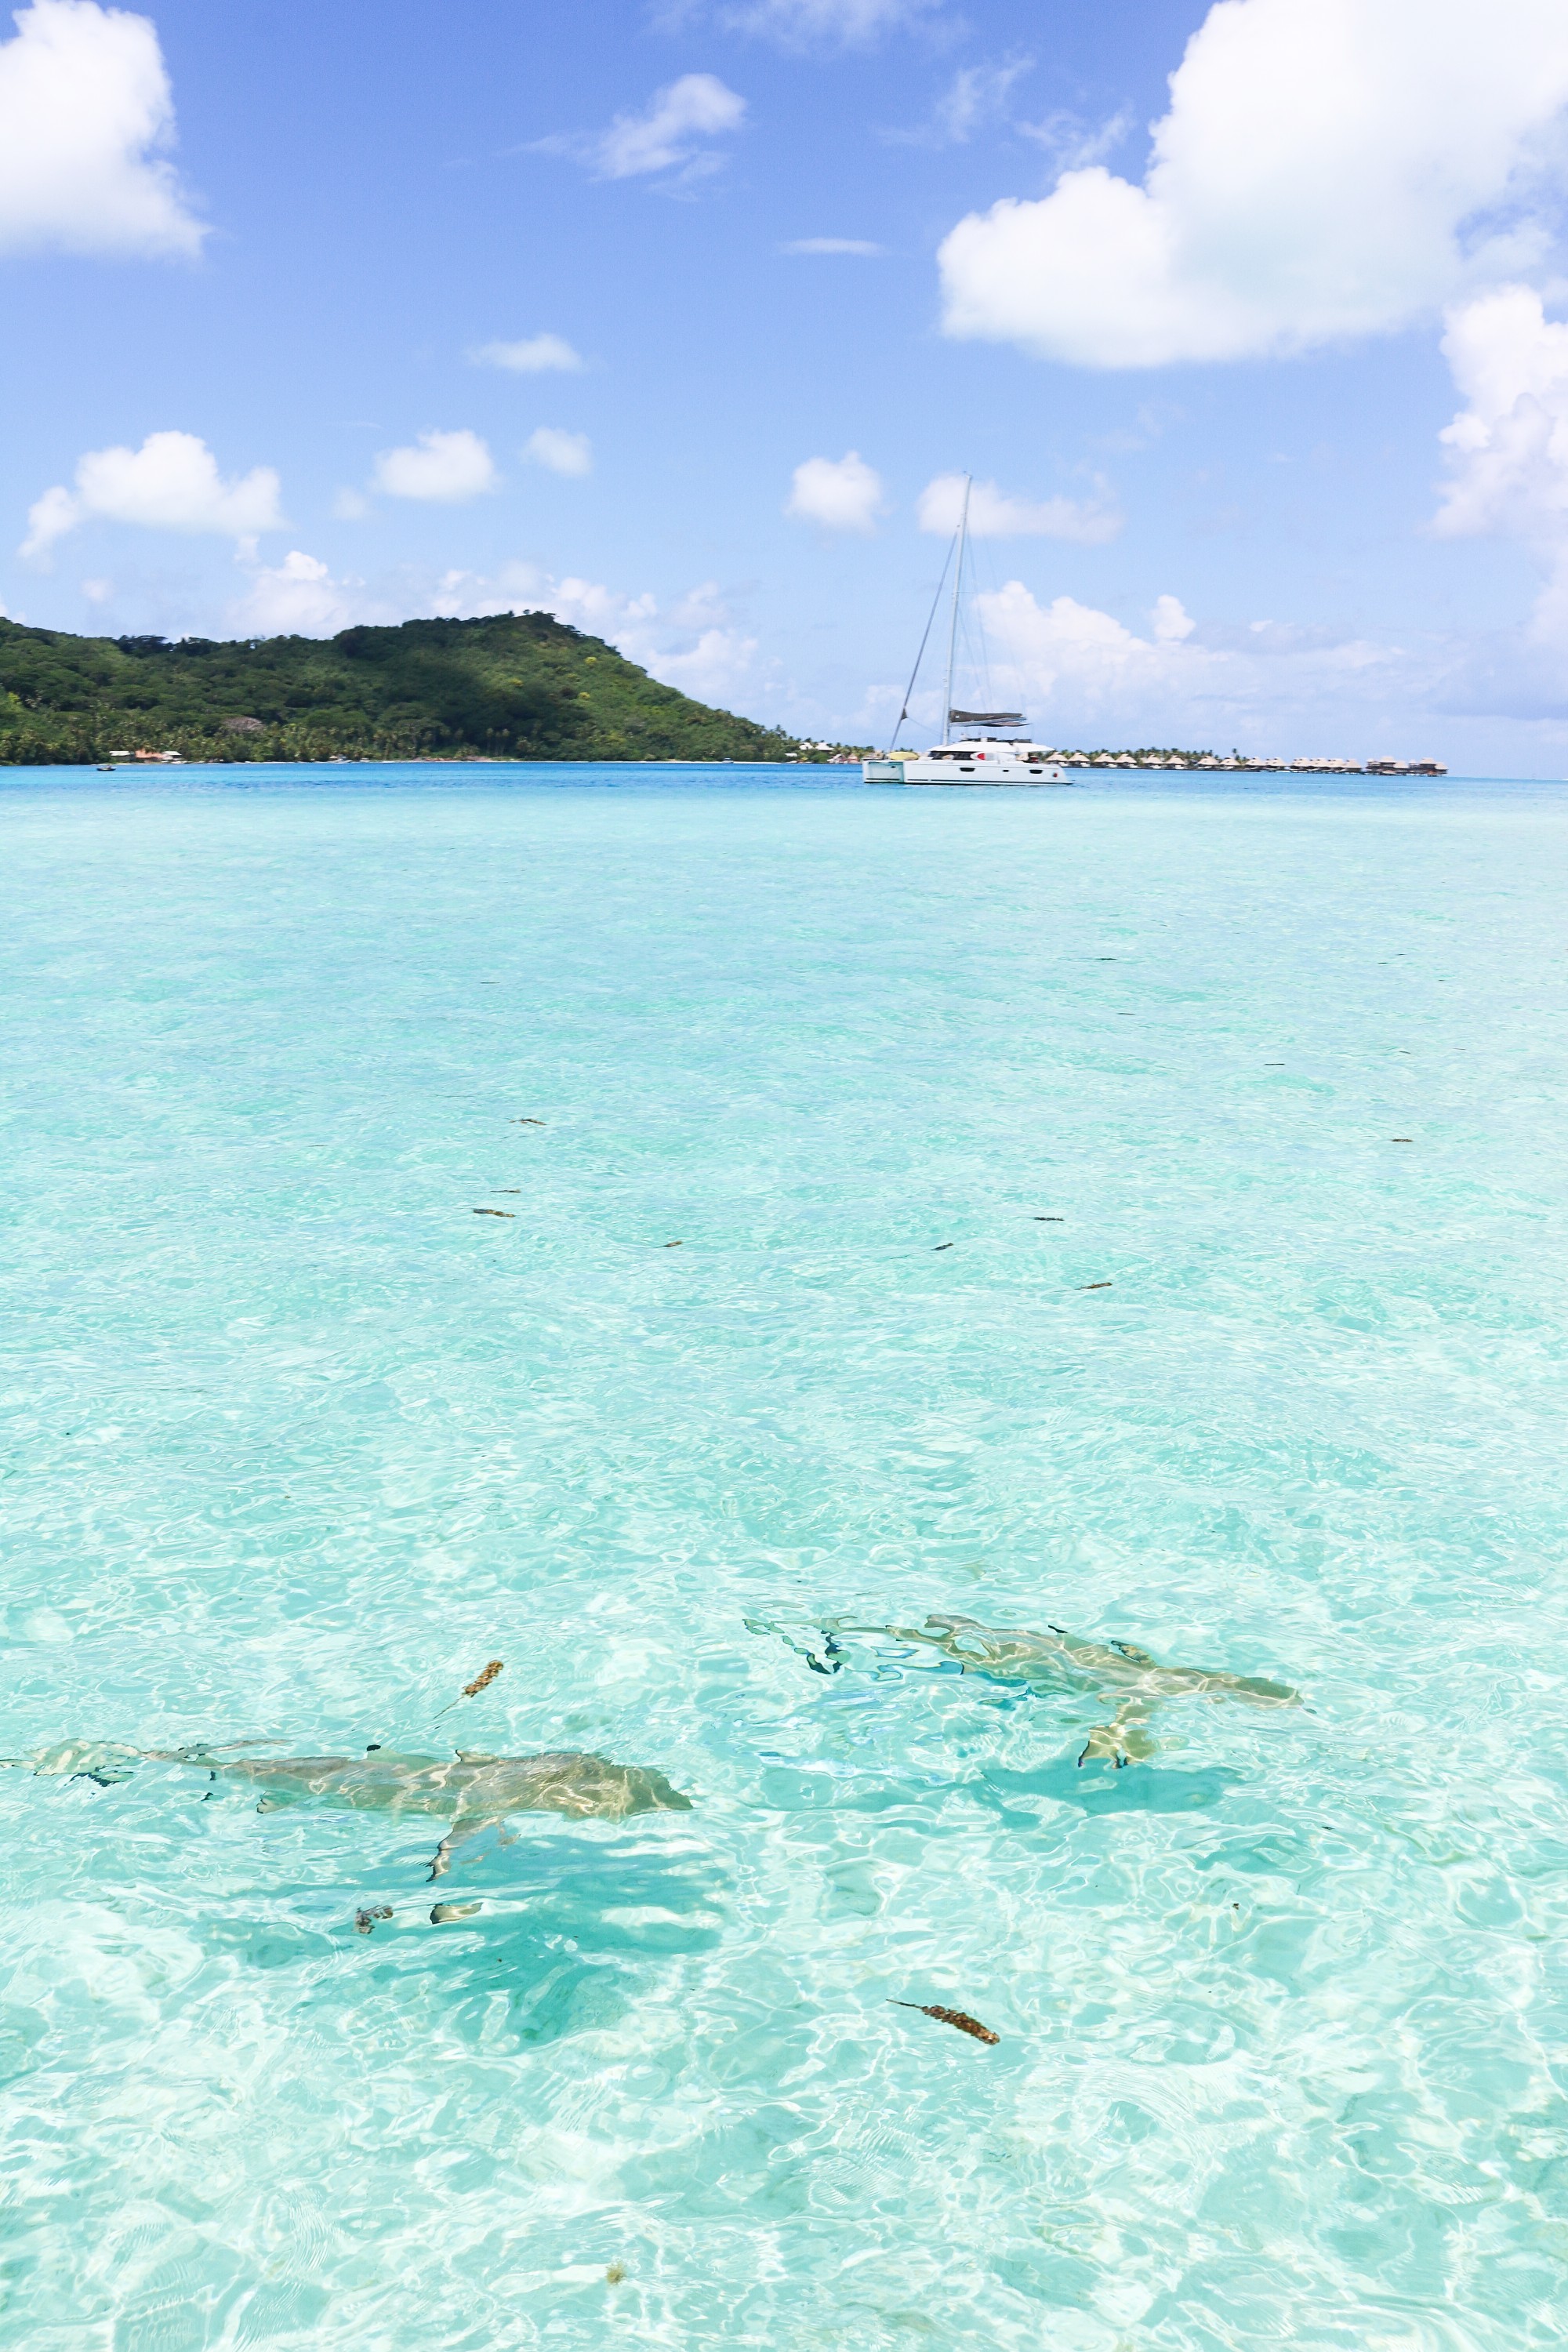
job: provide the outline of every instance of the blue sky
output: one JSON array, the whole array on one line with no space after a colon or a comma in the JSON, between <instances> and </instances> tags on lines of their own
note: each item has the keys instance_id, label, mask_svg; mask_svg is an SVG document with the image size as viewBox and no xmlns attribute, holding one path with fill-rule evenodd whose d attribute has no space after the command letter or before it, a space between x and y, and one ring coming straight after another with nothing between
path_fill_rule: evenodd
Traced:
<instances>
[{"instance_id":1,"label":"blue sky","mask_svg":"<svg viewBox=\"0 0 1568 2352\"><path fill-rule=\"evenodd\" d=\"M1568 328L1558 324L1568 12L1543 0L1070 0L948 7L940 0L587 0L573 10L492 0L447 10L389 0L102 9L89 0L33 0L0 52L0 252L9 341L0 603L10 615L76 631L223 635L549 604L689 691L810 733L879 740L890 724L943 554L944 476L976 476L978 609L994 695L1020 701L1045 740L1442 758L1468 771L1561 773L1568 758Z\"/></svg>"}]
</instances>

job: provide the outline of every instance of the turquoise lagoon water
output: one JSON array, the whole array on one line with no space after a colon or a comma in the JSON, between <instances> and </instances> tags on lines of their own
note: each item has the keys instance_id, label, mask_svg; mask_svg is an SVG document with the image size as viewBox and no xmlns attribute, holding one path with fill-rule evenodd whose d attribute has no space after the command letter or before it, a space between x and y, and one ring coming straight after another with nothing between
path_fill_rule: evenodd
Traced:
<instances>
[{"instance_id":1,"label":"turquoise lagoon water","mask_svg":"<svg viewBox=\"0 0 1568 2352\"><path fill-rule=\"evenodd\" d=\"M0 1750L22 1758L71 1737L150 1748L260 1735L287 1753L585 1748L664 1771L693 1809L613 1822L528 1815L460 1850L437 1895L483 1909L436 1927L426 1871L441 1822L255 1803L255 1790L152 1761L121 1783L0 1771L3 2342L53 2352L304 2347L1036 2347L1093 2352L1275 2346L1513 2351L1568 2337L1568 1621L1563 1594L1568 789L1363 783L921 795L766 772L406 771L7 778L1 792L9 1190ZM916 1627L930 1611L1139 1643L1163 1659L1288 1682L1300 1708L1173 1701L1144 1764L1075 1763L1104 1700L991 1682L891 1635L844 1633L838 1674L808 1665L824 1618ZM894 2000L964 2008L1002 2036L987 2048ZM490 1656L505 1673L435 1720Z\"/></svg>"}]
</instances>

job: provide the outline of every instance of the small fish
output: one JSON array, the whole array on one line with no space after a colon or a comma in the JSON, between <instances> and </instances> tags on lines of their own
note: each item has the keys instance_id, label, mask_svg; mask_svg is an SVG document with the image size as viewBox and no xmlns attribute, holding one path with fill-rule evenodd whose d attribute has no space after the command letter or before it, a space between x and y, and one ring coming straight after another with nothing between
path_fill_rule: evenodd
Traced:
<instances>
[{"instance_id":1,"label":"small fish","mask_svg":"<svg viewBox=\"0 0 1568 2352\"><path fill-rule=\"evenodd\" d=\"M1001 2037L967 2012L940 2004L918 2004L896 2000L892 2005L907 2006L949 2025L987 2045L998 2045Z\"/></svg>"},{"instance_id":2,"label":"small fish","mask_svg":"<svg viewBox=\"0 0 1568 2352\"><path fill-rule=\"evenodd\" d=\"M1093 1282L1089 1285L1079 1286L1081 1291L1089 1291L1113 1286L1112 1282L1109 1280Z\"/></svg>"},{"instance_id":3,"label":"small fish","mask_svg":"<svg viewBox=\"0 0 1568 2352\"><path fill-rule=\"evenodd\" d=\"M1039 1222L1066 1222L1065 1217L1058 1215L1041 1215L1037 1214L1034 1216L1033 1221Z\"/></svg>"},{"instance_id":4,"label":"small fish","mask_svg":"<svg viewBox=\"0 0 1568 2352\"><path fill-rule=\"evenodd\" d=\"M934 1252L939 1253L944 1250L951 1249L955 1244L949 1242L942 1244L934 1245Z\"/></svg>"},{"instance_id":5,"label":"small fish","mask_svg":"<svg viewBox=\"0 0 1568 2352\"><path fill-rule=\"evenodd\" d=\"M391 1918L394 1915L391 1906L383 1904L358 1909L355 1914L354 1922L356 1932L365 1936L371 1934L378 1921Z\"/></svg>"},{"instance_id":6,"label":"small fish","mask_svg":"<svg viewBox=\"0 0 1568 2352\"><path fill-rule=\"evenodd\" d=\"M433 1906L429 1915L431 1924L439 1925L471 1917L483 1910L483 1905L479 1900L438 1903Z\"/></svg>"},{"instance_id":7,"label":"small fish","mask_svg":"<svg viewBox=\"0 0 1568 2352\"><path fill-rule=\"evenodd\" d=\"M667 1242L663 1246L668 1249L670 1249L683 1246L683 1243L679 1240Z\"/></svg>"},{"instance_id":8,"label":"small fish","mask_svg":"<svg viewBox=\"0 0 1568 2352\"><path fill-rule=\"evenodd\" d=\"M537 1118L523 1117L511 1119L507 1123L528 1124L542 1127L546 1123Z\"/></svg>"},{"instance_id":9,"label":"small fish","mask_svg":"<svg viewBox=\"0 0 1568 2352\"><path fill-rule=\"evenodd\" d=\"M459 1695L460 1699L475 1696L488 1687L503 1670L503 1661L492 1658L470 1684L465 1685ZM455 1700L437 1712L433 1720L438 1720L460 1702Z\"/></svg>"},{"instance_id":10,"label":"small fish","mask_svg":"<svg viewBox=\"0 0 1568 2352\"><path fill-rule=\"evenodd\" d=\"M521 1196L521 1188L496 1188L496 1193L498 1197L512 1197Z\"/></svg>"},{"instance_id":11,"label":"small fish","mask_svg":"<svg viewBox=\"0 0 1568 2352\"><path fill-rule=\"evenodd\" d=\"M1396 1143L1409 1143L1413 1141L1413 1138L1402 1137L1395 1137L1389 1139Z\"/></svg>"},{"instance_id":12,"label":"small fish","mask_svg":"<svg viewBox=\"0 0 1568 2352\"><path fill-rule=\"evenodd\" d=\"M488 1207L478 1207L473 1210L472 1213L501 1218L511 1219L515 1218L515 1213L502 1212Z\"/></svg>"}]
</instances>

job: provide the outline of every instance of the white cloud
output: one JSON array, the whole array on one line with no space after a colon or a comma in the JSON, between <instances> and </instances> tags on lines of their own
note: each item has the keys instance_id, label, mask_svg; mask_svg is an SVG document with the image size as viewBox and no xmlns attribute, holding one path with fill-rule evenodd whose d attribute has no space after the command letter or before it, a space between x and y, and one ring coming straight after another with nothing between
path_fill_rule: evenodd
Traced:
<instances>
[{"instance_id":1,"label":"white cloud","mask_svg":"<svg viewBox=\"0 0 1568 2352\"><path fill-rule=\"evenodd\" d=\"M980 65L960 68L937 102L929 124L914 129L885 131L882 135L889 143L940 147L965 144L978 128L994 136L1008 123L1006 102L1013 84L1032 68L1033 59L1023 58L997 66Z\"/></svg>"},{"instance_id":2,"label":"white cloud","mask_svg":"<svg viewBox=\"0 0 1568 2352\"><path fill-rule=\"evenodd\" d=\"M1084 545L1102 544L1121 532L1124 518L1106 506L1058 497L1037 501L1017 499L1002 492L994 482L975 480L971 485L968 517L968 532L976 537L1042 536ZM921 530L950 536L957 528L962 509L964 477L955 473L935 477L921 495L917 511Z\"/></svg>"},{"instance_id":3,"label":"white cloud","mask_svg":"<svg viewBox=\"0 0 1568 2352\"><path fill-rule=\"evenodd\" d=\"M1110 733L1121 742L1251 742L1266 750L1283 727L1298 751L1354 754L1355 734L1381 725L1386 708L1428 704L1432 669L1398 648L1259 622L1240 629L1199 629L1173 594L1157 599L1144 636L1111 614L1063 595L1043 604L1016 579L976 600L990 652L994 691L1025 711L1057 742L1068 744ZM1349 727L1349 741L1321 740L1326 711L1337 735Z\"/></svg>"},{"instance_id":4,"label":"white cloud","mask_svg":"<svg viewBox=\"0 0 1568 2352\"><path fill-rule=\"evenodd\" d=\"M542 609L592 635L603 637L657 678L699 698L726 702L752 678L758 641L736 625L713 583L705 583L666 609L648 593L632 595L574 575L561 579L520 562L489 577L453 570L442 581L432 609L455 615Z\"/></svg>"},{"instance_id":5,"label":"white cloud","mask_svg":"<svg viewBox=\"0 0 1568 2352\"><path fill-rule=\"evenodd\" d=\"M839 461L811 457L794 470L792 492L784 512L826 529L870 531L883 500L883 487L878 473L853 450Z\"/></svg>"},{"instance_id":6,"label":"white cloud","mask_svg":"<svg viewBox=\"0 0 1568 2352\"><path fill-rule=\"evenodd\" d=\"M722 0L719 6L706 11L686 0L677 0L662 13L667 25L682 26L701 14L711 14L726 27L770 38L787 49L847 48L869 46L883 34L928 16L942 5L942 0Z\"/></svg>"},{"instance_id":7,"label":"white cloud","mask_svg":"<svg viewBox=\"0 0 1568 2352\"><path fill-rule=\"evenodd\" d=\"M547 611L587 634L604 637L657 678L699 698L729 704L746 688L757 695L758 640L740 625L713 582L704 583L667 604L649 593L629 593L579 576L557 577L528 562L509 562L489 575L453 568L437 576L404 566L371 583L351 574L337 576L321 559L295 548L275 565L261 565L247 555L245 593L217 611L191 612L183 624L247 637L285 634L325 637L354 625L395 625L405 618L432 615L468 617L508 612Z\"/></svg>"},{"instance_id":8,"label":"white cloud","mask_svg":"<svg viewBox=\"0 0 1568 2352\"><path fill-rule=\"evenodd\" d=\"M1096 705L1115 695L1147 686L1174 657L1188 662L1193 656L1177 653L1169 639L1142 638L1113 616L1063 594L1043 607L1022 583L1014 580L999 590L976 599L989 643L1027 684L1037 699L1048 700L1064 682L1073 688L1079 701Z\"/></svg>"},{"instance_id":9,"label":"white cloud","mask_svg":"<svg viewBox=\"0 0 1568 2352\"><path fill-rule=\"evenodd\" d=\"M85 578L80 583L80 592L85 601L93 605L100 605L111 601L114 592L112 582L101 577Z\"/></svg>"},{"instance_id":10,"label":"white cloud","mask_svg":"<svg viewBox=\"0 0 1568 2352\"><path fill-rule=\"evenodd\" d=\"M495 488L498 478L489 450L481 437L467 428L449 431L433 430L419 434L416 446L398 447L380 454L375 462L373 487L389 496L423 501L458 503Z\"/></svg>"},{"instance_id":11,"label":"white cloud","mask_svg":"<svg viewBox=\"0 0 1568 2352\"><path fill-rule=\"evenodd\" d=\"M1094 166L1068 171L1041 201L1005 200L954 227L939 252L948 333L1017 342L1044 356L1097 367L1135 367L1291 352L1349 337L1390 331L1442 305L1470 285L1531 266L1547 242L1527 203L1568 91L1568 10L1553 0L1219 0L1187 47L1142 186Z\"/></svg>"},{"instance_id":12,"label":"white cloud","mask_svg":"<svg viewBox=\"0 0 1568 2352\"><path fill-rule=\"evenodd\" d=\"M530 338L512 341L498 341L478 347L469 355L474 363L489 365L521 373L580 371L584 363L571 343L552 332L542 332Z\"/></svg>"},{"instance_id":13,"label":"white cloud","mask_svg":"<svg viewBox=\"0 0 1568 2352\"><path fill-rule=\"evenodd\" d=\"M299 550L290 551L279 565L258 569L247 594L230 610L230 624L243 635L300 635L323 637L365 619L393 617L363 598L362 583L333 580L325 563Z\"/></svg>"},{"instance_id":14,"label":"white cloud","mask_svg":"<svg viewBox=\"0 0 1568 2352\"><path fill-rule=\"evenodd\" d=\"M739 130L746 114L746 101L710 73L686 74L657 93L642 114L618 114L606 131L596 134L555 134L534 143L539 152L569 154L591 165L602 178L617 179L676 171L683 181L698 178L718 168L722 158L705 142Z\"/></svg>"},{"instance_id":15,"label":"white cloud","mask_svg":"<svg viewBox=\"0 0 1568 2352\"><path fill-rule=\"evenodd\" d=\"M1450 474L1436 528L1447 536L1502 531L1528 539L1561 540L1568 536L1568 325L1547 320L1540 294L1516 284L1497 289L1449 312L1443 346L1458 387L1468 404L1439 436L1449 457Z\"/></svg>"},{"instance_id":16,"label":"white cloud","mask_svg":"<svg viewBox=\"0 0 1568 2352\"><path fill-rule=\"evenodd\" d=\"M587 435L542 425L531 435L523 449L524 457L564 477L584 477L593 471L592 446Z\"/></svg>"},{"instance_id":17,"label":"white cloud","mask_svg":"<svg viewBox=\"0 0 1568 2352\"><path fill-rule=\"evenodd\" d=\"M99 519L183 532L219 534L241 540L281 527L279 477L273 469L260 466L237 479L224 481L209 447L197 436L177 430L149 434L139 450L118 446L85 454L77 465L74 491L57 486L45 492L30 509L28 535L20 551L26 556L47 555L54 542L86 520Z\"/></svg>"},{"instance_id":18,"label":"white cloud","mask_svg":"<svg viewBox=\"0 0 1568 2352\"><path fill-rule=\"evenodd\" d=\"M625 643L621 647L661 681L701 701L730 707L752 679L759 641L734 628L714 625L701 631L694 643L683 650L664 650L654 645L637 654Z\"/></svg>"},{"instance_id":19,"label":"white cloud","mask_svg":"<svg viewBox=\"0 0 1568 2352\"><path fill-rule=\"evenodd\" d=\"M331 509L334 519L351 521L364 520L372 511L371 503L363 492L353 487L342 487L334 494Z\"/></svg>"},{"instance_id":20,"label":"white cloud","mask_svg":"<svg viewBox=\"0 0 1568 2352\"><path fill-rule=\"evenodd\" d=\"M633 628L616 638L620 649L662 681L700 699L729 702L752 676L759 641L735 624L714 583L706 583L690 592L665 614L655 614L641 631Z\"/></svg>"},{"instance_id":21,"label":"white cloud","mask_svg":"<svg viewBox=\"0 0 1568 2352\"><path fill-rule=\"evenodd\" d=\"M72 530L82 519L82 509L78 499L62 486L56 486L43 492L28 509L28 532L18 551L25 558L43 557L48 553L57 540Z\"/></svg>"},{"instance_id":22,"label":"white cloud","mask_svg":"<svg viewBox=\"0 0 1568 2352\"><path fill-rule=\"evenodd\" d=\"M1443 346L1458 387L1468 404L1439 436L1448 457L1448 478L1434 529L1445 537L1498 533L1518 538L1529 548L1548 575L1528 634L1536 644L1568 647L1568 324L1548 320L1539 294L1518 285L1498 288L1449 312Z\"/></svg>"},{"instance_id":23,"label":"white cloud","mask_svg":"<svg viewBox=\"0 0 1568 2352\"><path fill-rule=\"evenodd\" d=\"M0 250L50 249L122 256L195 255L206 232L193 214L174 168L156 152L173 142L174 124L173 100L155 28L147 18L83 0L35 0L15 15L16 35L0 45Z\"/></svg>"},{"instance_id":24,"label":"white cloud","mask_svg":"<svg viewBox=\"0 0 1568 2352\"><path fill-rule=\"evenodd\" d=\"M843 256L867 257L880 257L886 250L880 244L862 239L825 236L792 240L780 245L781 253L792 256Z\"/></svg>"},{"instance_id":25,"label":"white cloud","mask_svg":"<svg viewBox=\"0 0 1568 2352\"><path fill-rule=\"evenodd\" d=\"M1071 171L1102 161L1128 136L1134 124L1131 111L1123 108L1099 125L1091 126L1069 110L1058 110L1034 124L1019 121L1011 127L1046 150L1060 171Z\"/></svg>"},{"instance_id":26,"label":"white cloud","mask_svg":"<svg viewBox=\"0 0 1568 2352\"><path fill-rule=\"evenodd\" d=\"M1154 640L1162 644L1180 644L1193 634L1196 624L1185 612L1178 598L1169 593L1163 593L1157 598L1152 615Z\"/></svg>"}]
</instances>

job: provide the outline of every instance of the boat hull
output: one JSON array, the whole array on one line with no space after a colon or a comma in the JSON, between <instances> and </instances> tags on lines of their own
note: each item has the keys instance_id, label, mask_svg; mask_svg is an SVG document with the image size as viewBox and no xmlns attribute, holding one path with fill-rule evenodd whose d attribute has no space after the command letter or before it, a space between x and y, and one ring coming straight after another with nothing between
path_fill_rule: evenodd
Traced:
<instances>
[{"instance_id":1,"label":"boat hull","mask_svg":"<svg viewBox=\"0 0 1568 2352\"><path fill-rule=\"evenodd\" d=\"M902 782L912 785L962 786L1067 784L1070 781L1068 770L1054 761L1025 761L991 754L969 762L945 758L923 758L902 762Z\"/></svg>"}]
</instances>

